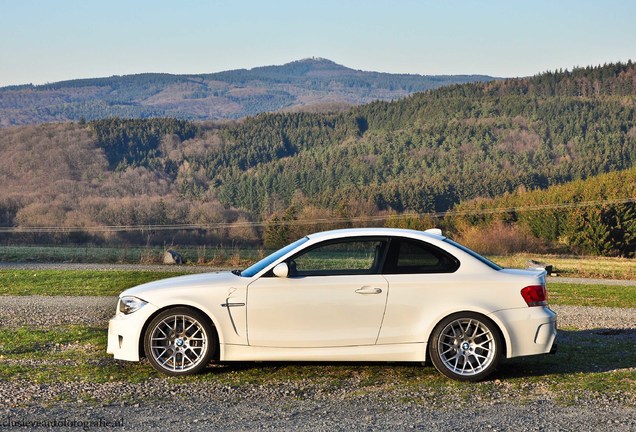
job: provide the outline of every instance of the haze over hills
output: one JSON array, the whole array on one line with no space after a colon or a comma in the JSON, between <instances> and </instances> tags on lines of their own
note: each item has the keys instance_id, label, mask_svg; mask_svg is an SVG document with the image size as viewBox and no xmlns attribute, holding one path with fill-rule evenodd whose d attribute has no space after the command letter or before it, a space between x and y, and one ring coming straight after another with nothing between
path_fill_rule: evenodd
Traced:
<instances>
[{"instance_id":1,"label":"haze over hills","mask_svg":"<svg viewBox=\"0 0 636 432\"><path fill-rule=\"evenodd\" d=\"M393 100L415 93L451 84L489 81L495 78L483 75L452 75L432 76L370 72L351 69L326 59L311 58L280 65L234 70L209 74L179 75L152 73L65 81L41 85L21 85L0 88L0 126L66 121L91 120L109 117L134 118L165 117L194 120L235 119L264 112L299 109L313 111L336 110L377 100Z\"/></svg>"}]
</instances>

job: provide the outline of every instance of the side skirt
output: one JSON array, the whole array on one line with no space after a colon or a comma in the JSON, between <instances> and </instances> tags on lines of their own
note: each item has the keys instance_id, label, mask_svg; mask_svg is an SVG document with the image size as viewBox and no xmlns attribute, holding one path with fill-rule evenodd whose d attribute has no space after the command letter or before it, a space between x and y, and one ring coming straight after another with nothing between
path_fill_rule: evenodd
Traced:
<instances>
[{"instance_id":1,"label":"side skirt","mask_svg":"<svg viewBox=\"0 0 636 432\"><path fill-rule=\"evenodd\" d=\"M387 361L422 362L426 360L426 343L412 343L410 344L395 344L315 348L284 348L258 347L242 345L232 345L226 344L221 347L221 361L362 361Z\"/></svg>"}]
</instances>

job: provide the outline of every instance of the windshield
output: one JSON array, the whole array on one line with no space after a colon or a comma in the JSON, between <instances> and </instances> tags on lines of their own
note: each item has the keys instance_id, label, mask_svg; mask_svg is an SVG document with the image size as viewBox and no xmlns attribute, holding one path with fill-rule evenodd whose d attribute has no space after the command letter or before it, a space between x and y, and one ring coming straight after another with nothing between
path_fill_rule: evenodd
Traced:
<instances>
[{"instance_id":1,"label":"windshield","mask_svg":"<svg viewBox=\"0 0 636 432\"><path fill-rule=\"evenodd\" d=\"M252 277L271 264L280 258L293 250L310 239L307 237L305 237L300 239L295 242L290 244L266 257L244 270L240 274L241 277Z\"/></svg>"}]
</instances>

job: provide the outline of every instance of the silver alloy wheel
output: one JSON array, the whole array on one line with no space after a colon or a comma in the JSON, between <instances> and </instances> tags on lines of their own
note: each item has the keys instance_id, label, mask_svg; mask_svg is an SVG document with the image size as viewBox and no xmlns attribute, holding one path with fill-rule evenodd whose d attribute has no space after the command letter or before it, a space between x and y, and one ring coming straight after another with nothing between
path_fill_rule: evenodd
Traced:
<instances>
[{"instance_id":1,"label":"silver alloy wheel","mask_svg":"<svg viewBox=\"0 0 636 432\"><path fill-rule=\"evenodd\" d=\"M492 332L487 325L476 319L470 318L459 318L447 324L441 331L437 343L439 357L444 367L454 374L466 377L474 376L488 369L493 363L498 355L496 342Z\"/></svg>"},{"instance_id":2,"label":"silver alloy wheel","mask_svg":"<svg viewBox=\"0 0 636 432\"><path fill-rule=\"evenodd\" d=\"M197 318L184 314L176 314L167 316L158 322L152 327L150 337L150 355L158 366L167 371L177 373L183 373L195 368L200 365L202 361L207 361L209 348L208 344L209 338L206 328Z\"/></svg>"}]
</instances>

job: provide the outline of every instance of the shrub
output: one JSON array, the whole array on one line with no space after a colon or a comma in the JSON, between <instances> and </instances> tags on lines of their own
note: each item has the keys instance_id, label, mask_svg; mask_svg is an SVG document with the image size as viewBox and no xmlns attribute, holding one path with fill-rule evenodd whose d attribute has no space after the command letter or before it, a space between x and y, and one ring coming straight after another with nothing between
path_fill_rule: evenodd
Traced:
<instances>
[{"instance_id":1,"label":"shrub","mask_svg":"<svg viewBox=\"0 0 636 432\"><path fill-rule=\"evenodd\" d=\"M544 241L533 236L522 229L517 225L507 224L501 221L495 221L490 224L485 226L465 226L460 229L458 241L464 245L482 254L495 255L507 255L524 252L543 253L549 249L549 245Z\"/></svg>"}]
</instances>

